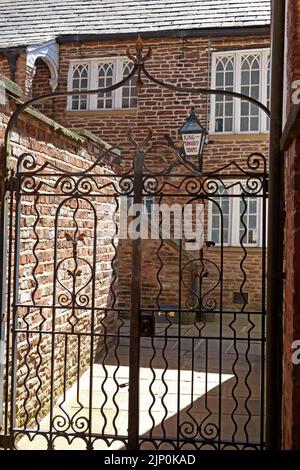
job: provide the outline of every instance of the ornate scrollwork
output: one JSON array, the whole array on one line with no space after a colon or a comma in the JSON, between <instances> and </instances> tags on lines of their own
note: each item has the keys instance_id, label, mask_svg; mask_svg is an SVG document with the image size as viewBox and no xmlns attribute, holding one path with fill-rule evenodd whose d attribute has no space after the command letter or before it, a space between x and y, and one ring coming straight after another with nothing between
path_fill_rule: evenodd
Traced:
<instances>
[{"instance_id":1,"label":"ornate scrollwork","mask_svg":"<svg viewBox=\"0 0 300 470\"><path fill-rule=\"evenodd\" d=\"M119 181L118 186L116 189L118 193L119 194L124 196L129 194L132 193L133 189L133 178L126 176L127 177L122 177Z\"/></svg>"},{"instance_id":2,"label":"ornate scrollwork","mask_svg":"<svg viewBox=\"0 0 300 470\"><path fill-rule=\"evenodd\" d=\"M71 420L70 423L72 430L76 433L84 433L88 431L90 424L89 419L83 416L77 416L77 414L82 410L78 410L74 415Z\"/></svg>"},{"instance_id":3,"label":"ornate scrollwork","mask_svg":"<svg viewBox=\"0 0 300 470\"><path fill-rule=\"evenodd\" d=\"M201 424L199 428L199 433L203 439L208 440L212 440L216 439L219 435L219 429L217 425L215 423L211 422L205 422L210 418L206 418Z\"/></svg>"},{"instance_id":4,"label":"ornate scrollwork","mask_svg":"<svg viewBox=\"0 0 300 470\"><path fill-rule=\"evenodd\" d=\"M187 180L184 186L184 189L188 195L193 195L199 194L202 188L202 184L201 180L192 178L194 179L191 179Z\"/></svg>"},{"instance_id":5,"label":"ornate scrollwork","mask_svg":"<svg viewBox=\"0 0 300 470\"><path fill-rule=\"evenodd\" d=\"M59 294L58 299L58 304L61 306L66 307L71 305L72 303L72 296L70 292L68 290L68 293L63 293ZM64 287L63 285L62 287Z\"/></svg>"},{"instance_id":6,"label":"ornate scrollwork","mask_svg":"<svg viewBox=\"0 0 300 470\"><path fill-rule=\"evenodd\" d=\"M32 194L36 193L40 188L42 183L37 181L37 179L33 176L26 176L22 178L21 177L20 185L22 189L25 193Z\"/></svg>"},{"instance_id":7,"label":"ornate scrollwork","mask_svg":"<svg viewBox=\"0 0 300 470\"><path fill-rule=\"evenodd\" d=\"M179 431L182 437L188 439L192 439L190 440L196 439L197 436L199 431L198 428L196 421L191 417L192 418L194 422L186 421L180 424Z\"/></svg>"},{"instance_id":8,"label":"ornate scrollwork","mask_svg":"<svg viewBox=\"0 0 300 470\"><path fill-rule=\"evenodd\" d=\"M244 192L249 196L254 196L261 192L261 191L263 187L263 182L261 179L253 177L249 177L251 178L248 178L243 186L243 192Z\"/></svg>"},{"instance_id":9,"label":"ornate scrollwork","mask_svg":"<svg viewBox=\"0 0 300 470\"><path fill-rule=\"evenodd\" d=\"M216 299L212 298L204 298L208 295L206 294L205 294L202 299L202 308L207 312L212 312L216 309L217 305L217 303Z\"/></svg>"},{"instance_id":10,"label":"ornate scrollwork","mask_svg":"<svg viewBox=\"0 0 300 470\"><path fill-rule=\"evenodd\" d=\"M79 194L83 194L82 195L91 193L93 189L93 182L94 182L93 178L89 177L81 177L77 182L76 184L76 188Z\"/></svg>"},{"instance_id":11,"label":"ornate scrollwork","mask_svg":"<svg viewBox=\"0 0 300 470\"><path fill-rule=\"evenodd\" d=\"M213 195L217 194L220 188L220 187L224 187L224 182L218 179L205 178L202 184L203 191L207 194L209 195Z\"/></svg>"},{"instance_id":12,"label":"ornate scrollwork","mask_svg":"<svg viewBox=\"0 0 300 470\"><path fill-rule=\"evenodd\" d=\"M17 169L19 173L25 170L28 171L32 172L37 170L38 166L37 161L35 156L31 154L26 152L27 153L24 153L19 157Z\"/></svg>"},{"instance_id":13,"label":"ornate scrollwork","mask_svg":"<svg viewBox=\"0 0 300 470\"><path fill-rule=\"evenodd\" d=\"M181 423L179 430L182 437L186 439L193 440L199 437L206 440L214 440L218 437L219 433L219 428L215 423L211 422L205 422L209 420L209 416L199 425L194 418L190 415L193 422L189 421L184 421L186 422Z\"/></svg>"},{"instance_id":14,"label":"ornate scrollwork","mask_svg":"<svg viewBox=\"0 0 300 470\"><path fill-rule=\"evenodd\" d=\"M221 271L217 264L213 261L203 257L199 257L189 261L182 268L182 282L188 292L185 304L188 309L198 309L207 312L212 312L217 308L217 303L216 299L209 296L219 287L221 280ZM199 279L199 291L195 291L184 279L185 272L188 272L198 279ZM208 277L215 279L209 284L209 288L204 289L203 284L204 279ZM212 274L211 267L214 271L214 277Z\"/></svg>"},{"instance_id":15,"label":"ornate scrollwork","mask_svg":"<svg viewBox=\"0 0 300 470\"><path fill-rule=\"evenodd\" d=\"M68 195L73 194L76 189L76 182L75 178L68 176L64 176L58 180L57 184L62 192L64 194Z\"/></svg>"},{"instance_id":16,"label":"ornate scrollwork","mask_svg":"<svg viewBox=\"0 0 300 470\"><path fill-rule=\"evenodd\" d=\"M65 291L58 296L58 303L62 306L84 307L88 305L90 300L88 295L82 291L90 284L92 277L92 267L90 263L84 259L78 256L77 246L80 241L84 242L85 235L81 234L76 237L73 237L67 233L65 235L67 241L72 242L73 256L65 258L59 262L56 272L57 272L56 276L59 284ZM71 280L71 286L69 289L64 280L64 275L65 271ZM65 268L65 263L69 263L69 269ZM85 276L83 276L83 271L85 268Z\"/></svg>"},{"instance_id":17,"label":"ornate scrollwork","mask_svg":"<svg viewBox=\"0 0 300 470\"><path fill-rule=\"evenodd\" d=\"M267 164L266 159L263 154L255 152L255 153L250 154L247 160L247 167L252 170L259 170L262 165L263 171L263 173L266 173L267 169Z\"/></svg>"},{"instance_id":18,"label":"ornate scrollwork","mask_svg":"<svg viewBox=\"0 0 300 470\"><path fill-rule=\"evenodd\" d=\"M147 177L144 179L144 183L143 188L146 193L150 195L154 195L158 194L161 188L161 185L158 178L156 177L150 176L152 177Z\"/></svg>"},{"instance_id":19,"label":"ornate scrollwork","mask_svg":"<svg viewBox=\"0 0 300 470\"><path fill-rule=\"evenodd\" d=\"M60 407L65 415L57 415L53 418L52 422L52 426L55 431L62 432L67 432L70 427L70 419L69 417L64 410Z\"/></svg>"}]
</instances>

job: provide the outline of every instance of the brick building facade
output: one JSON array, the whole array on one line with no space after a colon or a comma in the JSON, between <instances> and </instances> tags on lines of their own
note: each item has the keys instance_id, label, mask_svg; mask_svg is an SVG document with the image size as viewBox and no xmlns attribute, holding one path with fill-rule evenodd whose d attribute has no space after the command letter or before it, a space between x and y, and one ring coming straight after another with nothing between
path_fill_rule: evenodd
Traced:
<instances>
[{"instance_id":1,"label":"brick building facade","mask_svg":"<svg viewBox=\"0 0 300 470\"><path fill-rule=\"evenodd\" d=\"M167 133L174 140L178 139L178 131L193 105L196 109L202 123L212 131L209 136L210 143L205 148L203 160L203 172L215 171L233 160L246 170L248 156L253 153L261 153L267 157L268 153L268 130L263 113L259 116L261 132L235 130L223 132L214 132L215 123L211 115L211 104L214 109L217 105L204 95L198 96L180 95L160 87L143 78L144 83L135 105L129 109L120 107L113 109L116 103L105 109L71 109L70 101L65 98L58 98L36 105L42 110L68 128L85 128L117 147L126 155L128 151L128 140L127 135L130 128L152 127L153 133L153 140L162 141ZM235 33L235 37L221 37L198 38L192 36L187 39L171 38L149 39L145 40L145 48L151 46L153 53L148 65L149 72L160 80L184 86L210 88L216 79L216 66L212 67L212 62L226 58L232 54L236 63L242 56L251 57L255 54L260 54L260 97L264 96L267 105L267 92L264 88L267 77L263 76L263 66L267 66L265 59L269 46L268 33L260 33L259 29L245 38L243 31ZM60 42L59 49L58 91L63 91L73 86L70 77L73 64L91 64L94 59L97 63L115 63L119 60L126 60L126 46L133 42L126 39L96 41ZM18 80L19 69L24 70L25 51L17 59L17 80L29 96L49 92L49 82L50 72L45 63L39 58L35 64L35 74L27 69L27 74ZM242 256L238 241L230 243L225 249L225 268L226 303L232 304L234 294L240 290L239 264ZM260 254L259 241L248 245L247 272L247 284L244 290L247 294L250 304L257 305L260 301ZM218 259L218 248L210 250L210 255ZM153 253L147 251L150 257L145 256L145 266L153 257ZM212 234L207 231L205 237L207 241L212 238ZM157 286L153 285L152 296L156 296ZM231 271L231 265L236 266L236 276ZM233 106L230 100L225 106ZM124 254L124 258L130 260L130 256ZM123 270L130 269L128 264ZM129 291L128 285L123 291ZM84 105L89 108L89 103ZM229 224L234 224L232 219Z\"/></svg>"},{"instance_id":2,"label":"brick building facade","mask_svg":"<svg viewBox=\"0 0 300 470\"><path fill-rule=\"evenodd\" d=\"M263 154L268 162L268 121L263 113L247 103L218 96L211 99L204 95L179 94L159 86L144 77L140 93L136 93L134 80L111 95L92 97L84 94L86 90L110 85L129 73L131 67L125 51L128 44L134 47L137 28L126 31L126 22L123 30L117 30L112 38L113 25L98 34L89 35L84 29L78 34L71 34L58 24L56 37L34 33L31 43L28 36L13 42L4 35L7 44L0 48L0 74L15 81L21 88L22 99L56 91L74 90L79 92L74 98L59 97L34 104L42 113L70 130L73 137L77 130L86 129L118 150L126 165L132 158L132 146L128 140L128 131L132 128L142 129L150 126L153 132L153 142L167 142L165 135L174 142L179 139L178 130L194 105L201 122L209 129L209 143L205 147L203 158L203 172L213 172L235 162L243 172L248 170L248 157L252 154ZM232 15L233 2L229 2L225 15L229 24L223 28L222 22L215 21L212 27L208 23L196 28L187 20L180 18L176 31L157 23L156 30L142 31L145 49L152 47L152 57L147 64L147 70L158 80L189 87L228 89L251 95L269 105L270 83L269 61L269 2L262 2L261 15L230 19ZM243 313L246 306L255 312L262 305L262 264L261 243L263 227L262 212L258 198L249 202L247 217L247 257L241 243L241 201L230 188L232 198L228 202L229 209L224 206L226 240L222 256L224 280L223 307ZM182 262L188 264L194 255L187 250L181 255L174 239L165 242L161 250L157 241L143 241L142 303L145 308L153 307L159 294L161 304L178 306L177 291L179 272L178 257L182 255ZM118 244L118 255L116 259L118 307L129 311L131 299L131 241L123 240ZM213 215L212 207L207 204L205 211L205 241L213 241L215 245L208 248L210 260L219 265L221 220ZM58 143L55 133L53 143L57 147L49 153L49 146L39 142L36 150L51 160L68 160L72 169L83 168L77 149L65 150L69 143ZM29 140L28 150L35 149L36 131L40 142L46 130L40 131L41 124L35 122L24 128L25 139ZM182 307L187 305L193 284L193 278L200 273L187 271L183 275ZM106 268L103 288L99 295L99 304L109 306L104 298L108 293L111 271ZM103 254L105 265L112 261L113 253L104 240L99 246L99 258ZM157 150L150 157L149 161L154 171L160 171L160 154ZM32 277L34 259L28 259L25 252L21 262L27 265L27 276ZM204 282L208 293L215 281L216 273L210 270ZM44 241L52 236L51 227L46 226L43 232ZM229 180L229 188L239 184L238 179ZM92 159L93 149L88 147L88 161ZM83 220L81 224L89 227L90 220ZM113 328L115 316L106 328ZM34 240L34 230L27 233ZM40 384L35 384L32 389L33 393ZM26 287L34 291L33 283ZM82 214L88 209L83 205ZM250 202L254 208L251 214ZM235 169L231 166L227 173ZM43 282L47 283L47 273Z\"/></svg>"}]
</instances>

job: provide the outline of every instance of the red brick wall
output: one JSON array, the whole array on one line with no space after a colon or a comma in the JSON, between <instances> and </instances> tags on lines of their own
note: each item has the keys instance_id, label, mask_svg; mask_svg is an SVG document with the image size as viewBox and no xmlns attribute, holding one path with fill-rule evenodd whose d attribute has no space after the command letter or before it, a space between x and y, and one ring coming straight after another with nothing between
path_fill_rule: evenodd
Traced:
<instances>
[{"instance_id":1,"label":"red brick wall","mask_svg":"<svg viewBox=\"0 0 300 470\"><path fill-rule=\"evenodd\" d=\"M34 76L32 82L32 88L31 93L32 97L37 97L42 95L47 94L52 92L49 82L49 80L51 77L50 71L46 63L42 59L38 58L35 63L35 71ZM43 101L35 103L35 107L41 111L49 116L53 116L53 110L54 100L46 100L48 101Z\"/></svg>"},{"instance_id":2,"label":"red brick wall","mask_svg":"<svg viewBox=\"0 0 300 470\"><path fill-rule=\"evenodd\" d=\"M27 60L27 56L25 52L20 54L17 60L16 81L17 84L21 87L24 92L24 98L27 99L31 97L33 72L32 68L28 66L26 62Z\"/></svg>"},{"instance_id":3,"label":"red brick wall","mask_svg":"<svg viewBox=\"0 0 300 470\"><path fill-rule=\"evenodd\" d=\"M283 358L283 445L283 449L300 449L300 366L292 363L292 345L294 341L300 340L300 266L299 261L300 243L300 139L294 139L284 156L285 166L285 197L286 213L285 236L285 270L286 274L285 289L284 321ZM300 79L300 0L291 0L286 3L286 44L285 73L287 85L286 117L292 109L292 81Z\"/></svg>"},{"instance_id":4,"label":"red brick wall","mask_svg":"<svg viewBox=\"0 0 300 470\"><path fill-rule=\"evenodd\" d=\"M10 79L10 71L8 61L5 55L1 54L0 55L0 74Z\"/></svg>"},{"instance_id":5,"label":"red brick wall","mask_svg":"<svg viewBox=\"0 0 300 470\"><path fill-rule=\"evenodd\" d=\"M24 92L24 97L30 97L32 85L32 69L26 65L27 54L23 52L17 57L15 76L15 82L21 87ZM10 79L11 79L11 74L7 58L4 54L0 54L0 74L1 74Z\"/></svg>"},{"instance_id":6,"label":"red brick wall","mask_svg":"<svg viewBox=\"0 0 300 470\"><path fill-rule=\"evenodd\" d=\"M300 449L300 366L292 363L292 343L300 338L300 297L299 293L300 279L300 265L299 261L300 245L300 140L298 139L293 142L285 157L286 165L286 171L285 176L287 185L286 198L285 254L285 269L286 273L285 292L284 331L284 376L283 399L283 445L285 449Z\"/></svg>"},{"instance_id":7,"label":"red brick wall","mask_svg":"<svg viewBox=\"0 0 300 470\"><path fill-rule=\"evenodd\" d=\"M294 90L292 88L292 81L300 79L300 60L299 53L300 31L299 27L300 17L300 11L299 0L289 0L286 4L286 39L285 52L286 50L285 59L285 68L286 90L283 91L287 94L286 105L286 117L291 109L292 103L291 96Z\"/></svg>"},{"instance_id":8,"label":"red brick wall","mask_svg":"<svg viewBox=\"0 0 300 470\"><path fill-rule=\"evenodd\" d=\"M23 305L33 305L29 310L25 307L18 308L19 328L38 330L43 319L42 335L36 332L18 334L18 346L16 379L17 387L16 412L19 426L34 424L33 416L39 420L49 411L51 362L51 335L46 333L52 329L53 315L50 308L41 308L33 306L51 305L53 295L54 225L55 214L62 199L59 195L61 186L56 189L47 187L47 193L38 197L23 195L21 199L19 291L19 302ZM24 152L33 155L27 159L32 164L34 157L38 167L46 163L57 166L62 171L82 171L94 162L96 150L92 144L70 137L60 128L55 131L47 124L24 113L20 118L12 133L12 158L10 162L11 169L16 167L16 162ZM63 389L64 375L68 388L78 377L78 360L81 373L90 366L91 346L95 354L101 351L102 339L94 340L93 347L88 337L81 338L79 355L79 344L75 336L69 336L67 366L64 357L65 344L64 335L57 334L55 341L54 373L55 379L53 398L57 400ZM95 302L98 308L106 308L111 306L110 288L113 282L113 275L110 263L115 254L110 238L114 232L104 229L106 222L103 214L98 221L96 257L96 273ZM60 275L60 280L71 292L72 282L67 270L72 268L73 249L65 234L74 236L76 231L73 218L75 199L65 204L58 220L58 236L57 241L58 261L65 259ZM78 244L78 255L87 261L93 259L93 239L94 233L93 212L90 205L84 200L80 200L76 218L79 234L84 234L84 240ZM116 314L111 311L104 315L103 311L97 310L95 314L95 333L103 331L104 324L108 333L115 329ZM55 330L71 332L72 319L68 307L56 310ZM78 319L74 332L89 332L91 325L91 312L83 310L75 313ZM0 149L3 142L3 138L10 111L8 107L0 110ZM93 199L95 210L102 214L112 206L109 198ZM109 168L101 167L100 172L108 175L98 179L99 184L108 184L111 180ZM82 264L81 282L86 283L90 278L90 273L87 263ZM56 281L58 303L60 295L67 291ZM90 282L88 287L80 293L90 295ZM47 182L53 185L57 178L49 177ZM43 177L36 177L36 184L43 182ZM14 241L15 232L13 228L12 236ZM68 199L67 194L63 199Z\"/></svg>"}]
</instances>

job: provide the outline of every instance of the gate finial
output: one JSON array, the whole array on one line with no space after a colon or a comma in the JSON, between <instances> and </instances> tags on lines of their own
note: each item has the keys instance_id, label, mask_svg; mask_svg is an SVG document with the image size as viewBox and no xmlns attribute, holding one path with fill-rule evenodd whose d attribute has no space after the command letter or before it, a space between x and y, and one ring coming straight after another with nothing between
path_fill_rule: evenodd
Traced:
<instances>
[{"instance_id":1,"label":"gate finial","mask_svg":"<svg viewBox=\"0 0 300 470\"><path fill-rule=\"evenodd\" d=\"M137 65L141 67L144 63L150 59L152 55L152 48L149 46L147 51L145 55L143 55L144 43L140 35L139 34L135 44L136 53L135 55L131 54L129 45L126 50L127 57Z\"/></svg>"}]
</instances>

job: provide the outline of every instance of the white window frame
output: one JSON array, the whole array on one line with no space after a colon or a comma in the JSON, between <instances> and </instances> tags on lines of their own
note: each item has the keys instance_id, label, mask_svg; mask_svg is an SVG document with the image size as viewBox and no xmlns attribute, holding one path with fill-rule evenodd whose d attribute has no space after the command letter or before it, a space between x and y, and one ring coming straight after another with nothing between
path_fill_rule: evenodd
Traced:
<instances>
[{"instance_id":1,"label":"white window frame","mask_svg":"<svg viewBox=\"0 0 300 470\"><path fill-rule=\"evenodd\" d=\"M260 61L261 65L260 69L259 100L265 105L267 101L267 69L268 59L270 56L270 48L263 48L259 49L249 49L234 51L230 50L226 51L212 53L211 78L211 85L212 89L216 89L216 67L218 59L228 56L234 56L234 72L233 91L240 93L241 91L241 68L242 56L247 55L260 55ZM232 131L225 131L219 132L215 130L215 95L211 95L210 120L210 133L215 135L243 133L247 134L268 133L269 131L267 127L268 118L264 112L259 108L259 130L255 131L241 131L240 128L241 115L240 111L241 107L241 100L237 98L233 98L233 127Z\"/></svg>"},{"instance_id":2,"label":"white window frame","mask_svg":"<svg viewBox=\"0 0 300 470\"><path fill-rule=\"evenodd\" d=\"M98 86L98 65L103 64L112 63L114 67L113 80L113 84L120 82L123 78L123 69L124 63L130 62L128 58L123 56L111 57L95 58L82 60L73 59L75 60L70 60L68 74L68 91L73 91L72 85L73 79L73 70L75 65L88 64L88 90L100 88ZM130 110L131 109L137 109L136 107L122 108L122 91L123 87L120 87L112 92L112 108L97 108L97 94L91 95L87 95L87 109L83 111L108 111L116 109ZM72 96L68 96L67 105L67 111L81 112L84 110L72 109ZM75 94L81 95L80 94L84 95L84 92Z\"/></svg>"},{"instance_id":3,"label":"white window frame","mask_svg":"<svg viewBox=\"0 0 300 470\"><path fill-rule=\"evenodd\" d=\"M232 188L229 189L223 188L226 189L228 193L229 203L229 218L228 237L228 241L227 243L223 242L223 246L231 246L232 244L231 239L232 229L231 231L232 211L232 207L231 200L232 200L231 196L232 192ZM208 209L208 239L212 241L212 214L213 216L212 210L213 204L217 205L211 200L209 200ZM216 193L215 198L220 197L220 195ZM211 196L210 199L214 199L214 196ZM216 246L221 246L221 244L216 244Z\"/></svg>"},{"instance_id":4,"label":"white window frame","mask_svg":"<svg viewBox=\"0 0 300 470\"><path fill-rule=\"evenodd\" d=\"M82 60L80 61L76 60L71 60L69 65L68 76L68 88L67 86L68 91L73 91L73 77L74 67L75 67L79 65L85 65L85 63L88 67L88 82L87 89L89 89L90 79L90 68L89 61L87 60ZM89 108L89 95L87 95L87 108L83 110L76 109L72 109L72 96L68 96L67 99L67 110L72 111L87 111ZM82 90L82 92L74 93L75 96L85 95L85 91Z\"/></svg>"},{"instance_id":5,"label":"white window frame","mask_svg":"<svg viewBox=\"0 0 300 470\"><path fill-rule=\"evenodd\" d=\"M229 196L229 224L228 243L223 243L223 247L241 247L240 236L240 224L241 220L240 213L241 189L239 184L236 180L231 182L227 181L226 186L230 189L227 189ZM251 243L243 242L243 247L257 248L262 247L263 235L263 199L262 194L260 191L258 194L254 194L253 197L257 196L257 243ZM208 209L208 239L212 241L212 211L213 201L209 200ZM251 197L251 194L245 194L245 198ZM222 246L218 242L215 246ZM266 205L266 219L267 217L267 207ZM214 197L218 197L217 193ZM212 199L214 195L209 198ZM240 195L240 197L236 196Z\"/></svg>"}]
</instances>

